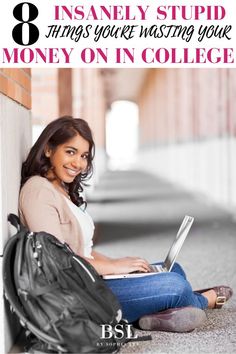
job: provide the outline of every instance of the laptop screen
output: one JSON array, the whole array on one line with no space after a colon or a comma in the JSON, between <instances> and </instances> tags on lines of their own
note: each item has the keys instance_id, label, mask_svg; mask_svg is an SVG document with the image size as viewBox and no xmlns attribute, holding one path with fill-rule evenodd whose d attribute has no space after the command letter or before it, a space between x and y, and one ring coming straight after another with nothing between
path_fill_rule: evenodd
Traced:
<instances>
[{"instance_id":1,"label":"laptop screen","mask_svg":"<svg viewBox=\"0 0 236 354\"><path fill-rule=\"evenodd\" d=\"M168 253L163 265L167 270L167 271L171 271L172 268L180 250L186 238L193 223L194 219L193 217L186 215L184 218L182 223L179 229L175 239Z\"/></svg>"}]
</instances>

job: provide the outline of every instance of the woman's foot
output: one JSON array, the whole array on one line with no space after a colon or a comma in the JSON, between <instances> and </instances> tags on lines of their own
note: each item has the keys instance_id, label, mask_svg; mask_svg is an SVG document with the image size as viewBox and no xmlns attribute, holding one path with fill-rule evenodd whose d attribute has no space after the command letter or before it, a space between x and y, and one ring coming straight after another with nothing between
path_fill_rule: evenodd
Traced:
<instances>
[{"instance_id":1,"label":"woman's foot","mask_svg":"<svg viewBox=\"0 0 236 354\"><path fill-rule=\"evenodd\" d=\"M190 307L172 308L155 314L143 316L139 320L139 327L144 330L156 331L179 332L188 332L192 331L196 328L201 326L206 320L206 315L204 311L198 308L189 306Z\"/></svg>"},{"instance_id":2,"label":"woman's foot","mask_svg":"<svg viewBox=\"0 0 236 354\"><path fill-rule=\"evenodd\" d=\"M207 291L206 291L202 293L203 296L207 298L208 302L208 307L209 309L213 309L215 307L216 301L217 296L215 291L212 289Z\"/></svg>"},{"instance_id":3,"label":"woman's foot","mask_svg":"<svg viewBox=\"0 0 236 354\"><path fill-rule=\"evenodd\" d=\"M208 308L211 309L216 308L220 308L230 299L233 294L233 291L231 287L225 286L221 285L223 286L216 286L211 288L198 290L195 292L198 292L202 294L203 296L207 298L208 302Z\"/></svg>"}]
</instances>

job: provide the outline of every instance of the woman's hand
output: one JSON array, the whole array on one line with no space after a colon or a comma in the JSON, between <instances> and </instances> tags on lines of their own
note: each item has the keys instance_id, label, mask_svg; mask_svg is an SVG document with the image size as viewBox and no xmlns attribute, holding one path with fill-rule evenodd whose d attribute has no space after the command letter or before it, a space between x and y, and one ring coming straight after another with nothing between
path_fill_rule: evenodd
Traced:
<instances>
[{"instance_id":1,"label":"woman's hand","mask_svg":"<svg viewBox=\"0 0 236 354\"><path fill-rule=\"evenodd\" d=\"M104 275L119 274L137 272L150 272L149 263L144 259L140 257L128 257L120 258L116 259L105 256L100 253L93 251L92 253L93 259L89 258L86 258L87 261L92 264L97 271L100 275Z\"/></svg>"},{"instance_id":2,"label":"woman's hand","mask_svg":"<svg viewBox=\"0 0 236 354\"><path fill-rule=\"evenodd\" d=\"M149 264L145 259L138 257L123 257L125 258L113 259L111 261L113 270L112 274L132 273L133 272L150 272Z\"/></svg>"}]
</instances>

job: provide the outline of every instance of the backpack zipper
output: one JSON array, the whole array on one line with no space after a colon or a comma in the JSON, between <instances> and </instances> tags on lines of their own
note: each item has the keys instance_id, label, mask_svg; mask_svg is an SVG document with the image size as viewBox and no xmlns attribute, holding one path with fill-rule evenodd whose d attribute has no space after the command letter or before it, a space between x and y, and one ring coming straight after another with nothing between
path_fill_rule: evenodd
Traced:
<instances>
[{"instance_id":1,"label":"backpack zipper","mask_svg":"<svg viewBox=\"0 0 236 354\"><path fill-rule=\"evenodd\" d=\"M72 256L73 259L78 262L87 273L93 282L96 282L95 278L93 276L86 266L77 258L74 256ZM70 246L65 242L64 245L70 253L74 254L74 253Z\"/></svg>"},{"instance_id":2,"label":"backpack zipper","mask_svg":"<svg viewBox=\"0 0 236 354\"><path fill-rule=\"evenodd\" d=\"M87 273L90 277L93 282L95 282L95 279L90 272L86 267L79 259L74 256L73 255L73 259L79 263Z\"/></svg>"}]
</instances>

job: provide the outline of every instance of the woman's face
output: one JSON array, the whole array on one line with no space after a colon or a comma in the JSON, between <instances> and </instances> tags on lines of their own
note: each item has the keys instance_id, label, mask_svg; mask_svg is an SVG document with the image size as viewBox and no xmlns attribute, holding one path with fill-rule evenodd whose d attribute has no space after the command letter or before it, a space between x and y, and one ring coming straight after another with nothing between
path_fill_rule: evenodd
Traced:
<instances>
[{"instance_id":1,"label":"woman's face","mask_svg":"<svg viewBox=\"0 0 236 354\"><path fill-rule=\"evenodd\" d=\"M89 154L89 142L82 137L78 134L69 140L65 143L58 146L55 150L47 149L46 152L46 156L49 157L52 168L49 173L49 177L53 177L57 179L53 182L61 185L61 182L72 183L75 177L85 170L87 166Z\"/></svg>"}]
</instances>

